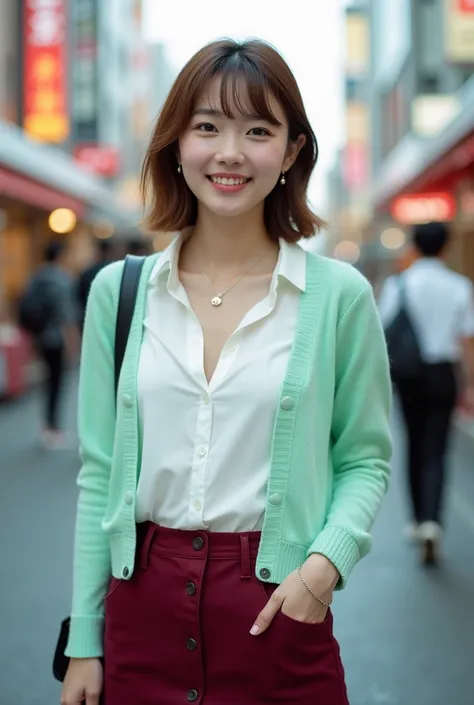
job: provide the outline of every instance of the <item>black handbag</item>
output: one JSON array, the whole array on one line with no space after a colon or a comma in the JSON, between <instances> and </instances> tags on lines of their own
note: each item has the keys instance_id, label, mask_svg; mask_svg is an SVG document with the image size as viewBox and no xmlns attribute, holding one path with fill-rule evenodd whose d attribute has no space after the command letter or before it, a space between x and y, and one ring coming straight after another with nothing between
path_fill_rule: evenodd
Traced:
<instances>
[{"instance_id":1,"label":"black handbag","mask_svg":"<svg viewBox=\"0 0 474 705\"><path fill-rule=\"evenodd\" d=\"M413 325L408 308L404 280L401 274L398 278L399 292L399 309L397 314L390 324L386 327L385 332L392 381L396 384L416 380L422 371L423 363L416 331Z\"/></svg>"},{"instance_id":2,"label":"black handbag","mask_svg":"<svg viewBox=\"0 0 474 705\"><path fill-rule=\"evenodd\" d=\"M115 393L117 393L119 378L127 344L136 301L142 268L146 258L130 255L125 258L121 282L115 332L114 361ZM62 621L53 659L53 675L56 680L63 682L69 665L69 658L65 654L69 637L70 623L69 617Z\"/></svg>"}]
</instances>

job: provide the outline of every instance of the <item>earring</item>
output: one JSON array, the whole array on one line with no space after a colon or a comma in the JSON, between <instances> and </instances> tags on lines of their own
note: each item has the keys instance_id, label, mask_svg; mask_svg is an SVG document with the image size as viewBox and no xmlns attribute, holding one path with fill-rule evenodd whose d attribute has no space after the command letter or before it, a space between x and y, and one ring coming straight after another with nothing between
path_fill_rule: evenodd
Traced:
<instances>
[{"instance_id":1,"label":"earring","mask_svg":"<svg viewBox=\"0 0 474 705\"><path fill-rule=\"evenodd\" d=\"M181 174L182 173L182 169L181 164L178 164L177 170L178 174Z\"/></svg>"},{"instance_id":2,"label":"earring","mask_svg":"<svg viewBox=\"0 0 474 705\"><path fill-rule=\"evenodd\" d=\"M280 183L281 185L285 185L286 183L285 172L282 172L281 178L280 179Z\"/></svg>"}]
</instances>

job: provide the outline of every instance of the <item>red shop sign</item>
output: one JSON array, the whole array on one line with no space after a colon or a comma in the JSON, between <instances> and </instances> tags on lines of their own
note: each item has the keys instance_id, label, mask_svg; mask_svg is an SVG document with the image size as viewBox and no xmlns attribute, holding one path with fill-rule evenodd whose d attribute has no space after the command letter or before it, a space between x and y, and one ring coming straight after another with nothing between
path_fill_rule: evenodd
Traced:
<instances>
[{"instance_id":1,"label":"red shop sign","mask_svg":"<svg viewBox=\"0 0 474 705\"><path fill-rule=\"evenodd\" d=\"M115 147L103 145L80 145L75 148L74 153L75 162L84 168L98 175L108 177L116 176L120 170L120 165L119 152Z\"/></svg>"},{"instance_id":2,"label":"red shop sign","mask_svg":"<svg viewBox=\"0 0 474 705\"><path fill-rule=\"evenodd\" d=\"M452 194L448 192L434 192L432 193L410 194L397 197L392 201L390 209L392 217L401 224L408 225L433 221L450 221L455 217L456 211L456 201Z\"/></svg>"},{"instance_id":3,"label":"red shop sign","mask_svg":"<svg viewBox=\"0 0 474 705\"><path fill-rule=\"evenodd\" d=\"M67 32L67 23L66 0L24 0L25 9L24 18L24 129L32 138L55 143L60 143L66 140L69 134L69 121L67 101L67 54L66 50Z\"/></svg>"}]
</instances>

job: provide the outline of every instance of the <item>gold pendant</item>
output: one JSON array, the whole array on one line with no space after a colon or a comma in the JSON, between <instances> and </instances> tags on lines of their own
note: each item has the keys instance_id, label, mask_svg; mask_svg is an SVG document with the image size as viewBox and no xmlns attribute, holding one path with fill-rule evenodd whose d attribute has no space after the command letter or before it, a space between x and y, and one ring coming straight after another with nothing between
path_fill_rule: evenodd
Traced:
<instances>
[{"instance_id":1,"label":"gold pendant","mask_svg":"<svg viewBox=\"0 0 474 705\"><path fill-rule=\"evenodd\" d=\"M222 303L222 296L218 294L219 295L217 295L211 299L211 302L212 306L217 307L221 305Z\"/></svg>"}]
</instances>

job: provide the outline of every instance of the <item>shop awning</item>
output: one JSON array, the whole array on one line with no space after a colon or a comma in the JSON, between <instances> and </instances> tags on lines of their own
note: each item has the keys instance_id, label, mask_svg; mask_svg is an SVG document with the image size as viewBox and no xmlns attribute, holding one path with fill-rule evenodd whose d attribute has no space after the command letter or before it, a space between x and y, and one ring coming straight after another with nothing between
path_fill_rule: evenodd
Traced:
<instances>
[{"instance_id":1,"label":"shop awning","mask_svg":"<svg viewBox=\"0 0 474 705\"><path fill-rule=\"evenodd\" d=\"M448 155L474 132L474 76L463 87L459 93L461 109L457 116L447 125L445 129L434 138L430 139L423 139L417 138L411 134L407 135L388 157L381 171L377 173L373 186L373 202L376 209L385 208L396 195L411 188L416 188L417 180L433 168L433 178L437 178L435 171L436 165ZM456 152L456 158L449 163L455 166L454 162L463 156L463 148L460 152ZM462 164L458 163L460 169Z\"/></svg>"},{"instance_id":2,"label":"shop awning","mask_svg":"<svg viewBox=\"0 0 474 705\"><path fill-rule=\"evenodd\" d=\"M80 203L84 209L97 209L117 226L132 226L138 221L138 214L125 210L112 190L107 187L101 179L78 167L71 155L64 150L50 145L38 143L28 139L20 128L14 125L0 121L0 165L5 171L10 170L19 178L24 177L32 183L50 190L50 192L71 198L76 205ZM13 185L9 188L19 188L17 181L17 186Z\"/></svg>"}]
</instances>

